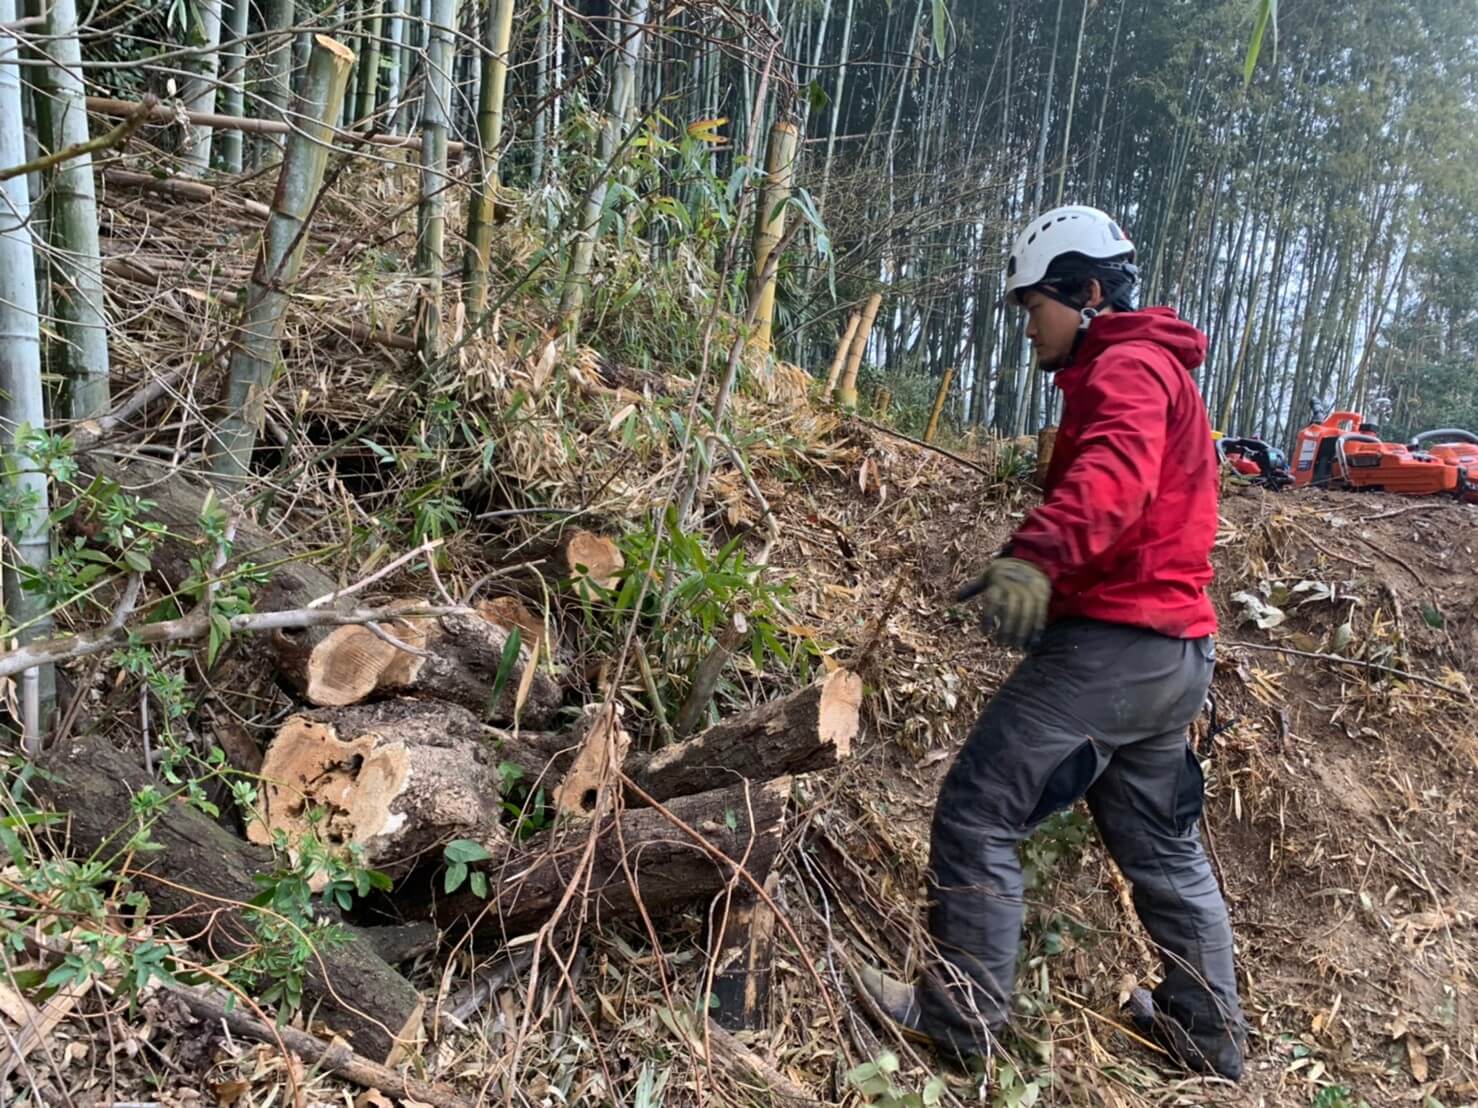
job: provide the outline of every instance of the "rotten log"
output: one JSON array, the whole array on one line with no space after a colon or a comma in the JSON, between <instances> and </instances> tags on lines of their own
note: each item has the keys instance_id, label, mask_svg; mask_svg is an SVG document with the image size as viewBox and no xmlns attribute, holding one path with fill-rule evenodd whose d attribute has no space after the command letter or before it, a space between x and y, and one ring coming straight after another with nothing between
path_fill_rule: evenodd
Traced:
<instances>
[{"instance_id":1,"label":"rotten log","mask_svg":"<svg viewBox=\"0 0 1478 1108\"><path fill-rule=\"evenodd\" d=\"M721 1026L730 1031L762 1029L767 1026L775 935L775 915L770 903L779 888L778 875L772 872L763 884L768 901L747 888L738 890L716 908L711 948L714 961L709 1015Z\"/></svg>"},{"instance_id":2,"label":"rotten log","mask_svg":"<svg viewBox=\"0 0 1478 1108\"><path fill-rule=\"evenodd\" d=\"M603 799L618 782L618 776L631 742L630 736L621 725L619 704L593 706L588 710L584 736L571 764L551 796L556 811L568 815L587 815L604 808Z\"/></svg>"},{"instance_id":3,"label":"rotten log","mask_svg":"<svg viewBox=\"0 0 1478 1108\"><path fill-rule=\"evenodd\" d=\"M329 842L361 845L368 864L397 876L453 838L469 839L492 851L505 844L508 836L501 825L498 733L481 725L471 713L453 706L406 699L295 714L280 727L263 760L257 816L247 829L250 841L270 844L275 832L287 831L290 841L307 832L314 809L322 810L321 832Z\"/></svg>"},{"instance_id":4,"label":"rotten log","mask_svg":"<svg viewBox=\"0 0 1478 1108\"><path fill-rule=\"evenodd\" d=\"M860 725L861 677L840 668L813 685L782 698L770 701L707 729L694 739L668 746L625 770L636 785L658 801L722 786L737 778L762 780L781 774L795 774L829 768L848 757Z\"/></svg>"},{"instance_id":5,"label":"rotten log","mask_svg":"<svg viewBox=\"0 0 1478 1108\"><path fill-rule=\"evenodd\" d=\"M673 800L665 809L629 809L603 817L594 826L586 820L558 825L550 835L511 845L491 860L476 866L487 875L489 894L485 900L467 888L427 905L443 929L468 927L501 935L520 935L544 923L564 898L571 882L578 878L574 910L582 917L632 919L643 913L657 920L687 905L710 898L732 884L748 886L749 881L735 869L741 865L752 880L762 883L780 849L791 777L760 783L743 783ZM702 834L706 845L697 844L675 826L668 814ZM582 876L580 867L591 834L597 837L588 869Z\"/></svg>"},{"instance_id":6,"label":"rotten log","mask_svg":"<svg viewBox=\"0 0 1478 1108\"><path fill-rule=\"evenodd\" d=\"M128 877L149 896L152 909L182 934L192 935L207 959L234 958L260 945L241 907L261 891L255 877L269 876L278 868L272 851L240 840L182 799L174 798L149 812L147 825L151 839L165 849L132 855ZM347 942L319 947L305 968L304 1004L361 1054L390 1064L422 1039L422 999L416 989L377 955L362 935L346 927ZM130 828L144 827L133 803L144 789L158 790L160 785L135 762L104 739L93 735L65 739L37 760L44 771L31 784L39 798L53 810L69 814L69 845L83 855L124 842Z\"/></svg>"}]
</instances>

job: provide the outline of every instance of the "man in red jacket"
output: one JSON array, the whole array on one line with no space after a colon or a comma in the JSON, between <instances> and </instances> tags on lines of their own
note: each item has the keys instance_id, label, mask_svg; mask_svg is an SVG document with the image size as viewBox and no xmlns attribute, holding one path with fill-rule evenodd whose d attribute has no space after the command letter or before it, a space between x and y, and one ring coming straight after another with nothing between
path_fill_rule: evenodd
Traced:
<instances>
[{"instance_id":1,"label":"man in red jacket","mask_svg":"<svg viewBox=\"0 0 1478 1108\"><path fill-rule=\"evenodd\" d=\"M1163 978L1152 994L1137 989L1129 1009L1140 1029L1189 1068L1240 1078L1244 1038L1227 909L1198 837L1204 782L1186 728L1204 705L1213 672L1215 614L1205 590L1213 575L1209 557L1217 527L1218 467L1206 411L1191 374L1205 357L1206 337L1167 308L1133 309L1134 247L1112 219L1097 209L1065 206L1041 215L1020 234L1007 267L1007 293L1030 315L1026 331L1043 371L1054 372L1065 403L1041 506L1031 513L1007 546L960 599L983 593L987 626L1003 643L1028 648L1027 656L991 700L944 781L931 828L929 929L936 949L913 987L868 968L857 979L868 1007L907 1034L966 1054L987 1054L1008 1017L1024 913L1019 844L1047 817L1085 797L1107 848L1133 887L1135 910L1163 956Z\"/></svg>"}]
</instances>

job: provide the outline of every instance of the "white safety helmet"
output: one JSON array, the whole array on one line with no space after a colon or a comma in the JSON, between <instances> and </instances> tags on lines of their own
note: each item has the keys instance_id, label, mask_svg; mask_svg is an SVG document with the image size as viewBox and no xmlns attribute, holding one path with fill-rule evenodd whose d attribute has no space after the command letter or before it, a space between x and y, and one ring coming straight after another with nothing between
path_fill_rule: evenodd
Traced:
<instances>
[{"instance_id":1,"label":"white safety helmet","mask_svg":"<svg viewBox=\"0 0 1478 1108\"><path fill-rule=\"evenodd\" d=\"M1037 217L1019 234L1011 250L1006 269L1006 296L1017 301L1021 293L1051 278L1066 280L1095 276L1104 269L1129 280L1115 283L1131 287L1137 274L1134 245L1111 217L1101 210L1087 206L1072 205L1055 208Z\"/></svg>"}]
</instances>

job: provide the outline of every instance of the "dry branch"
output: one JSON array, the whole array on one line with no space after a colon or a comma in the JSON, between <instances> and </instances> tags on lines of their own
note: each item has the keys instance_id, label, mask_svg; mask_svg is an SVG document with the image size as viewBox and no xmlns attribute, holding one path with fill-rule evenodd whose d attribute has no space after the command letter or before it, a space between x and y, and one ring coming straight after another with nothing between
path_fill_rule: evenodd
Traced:
<instances>
[{"instance_id":1,"label":"dry branch","mask_svg":"<svg viewBox=\"0 0 1478 1108\"><path fill-rule=\"evenodd\" d=\"M182 989L171 989L170 994L180 999L197 1019L212 1023L222 1023L233 1033L249 1039L274 1045L281 1044L308 1064L325 1070L365 1088L372 1088L441 1108L471 1108L471 1103L445 1084L423 1082L357 1054L340 1042L327 1043L316 1037L290 1027L272 1028L237 1008L229 1010L220 1002L201 993Z\"/></svg>"},{"instance_id":2,"label":"dry branch","mask_svg":"<svg viewBox=\"0 0 1478 1108\"><path fill-rule=\"evenodd\" d=\"M158 104L157 98L150 94L125 117L123 122L104 134L39 157L21 165L0 168L0 181L34 172L43 172L65 162L123 145L128 138L145 120Z\"/></svg>"},{"instance_id":3,"label":"dry branch","mask_svg":"<svg viewBox=\"0 0 1478 1108\"><path fill-rule=\"evenodd\" d=\"M192 125L219 130L237 130L249 133L285 135L296 129L296 125L273 119L232 116L196 111L185 111L182 116ZM361 134L336 130L333 137L353 150L366 142L379 146L419 151L421 146L420 137L383 134ZM87 97L87 111L98 115L129 118L142 106L136 102L100 97ZM171 124L179 121L181 113L167 105L157 105L148 112L148 121L157 124ZM449 156L460 156L464 147L461 142L449 141L446 148Z\"/></svg>"}]
</instances>

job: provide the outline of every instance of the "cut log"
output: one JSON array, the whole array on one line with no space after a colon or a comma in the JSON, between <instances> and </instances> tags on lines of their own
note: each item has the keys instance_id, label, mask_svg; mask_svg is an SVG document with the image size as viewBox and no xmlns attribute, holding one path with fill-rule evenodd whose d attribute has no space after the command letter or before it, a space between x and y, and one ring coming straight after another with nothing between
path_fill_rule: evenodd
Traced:
<instances>
[{"instance_id":1,"label":"cut log","mask_svg":"<svg viewBox=\"0 0 1478 1108\"><path fill-rule=\"evenodd\" d=\"M445 615L434 618L410 617L383 629L412 650L406 650L361 626L340 626L320 635L310 630L285 639L278 650L285 678L312 704L327 707L350 706L374 697L409 695L432 698L460 705L489 718L510 720L518 716L536 726L558 709L562 695L556 682L537 667L538 639L524 640L525 631L517 622L505 623L499 610L483 608L474 613ZM519 650L495 702L491 699L514 626L519 628ZM408 600L407 608L424 602Z\"/></svg>"},{"instance_id":2,"label":"cut log","mask_svg":"<svg viewBox=\"0 0 1478 1108\"><path fill-rule=\"evenodd\" d=\"M566 533L560 540L559 554L565 574L579 585L583 578L606 589L615 587L625 563L620 549L613 540L586 530L575 530Z\"/></svg>"},{"instance_id":3,"label":"cut log","mask_svg":"<svg viewBox=\"0 0 1478 1108\"><path fill-rule=\"evenodd\" d=\"M150 812L149 834L164 850L132 855L131 879L149 896L152 908L182 934L193 935L207 958L232 957L259 946L252 929L237 907L261 892L254 877L271 875L276 867L271 850L242 841L178 798ZM380 958L362 936L350 930L348 942L319 948L305 967L304 1004L363 1055L391 1064L422 1038L422 1001L418 991ZM101 737L88 736L67 739L43 754L38 762L45 771L32 782L35 793L55 810L69 814L69 842L72 850L85 855L101 849L116 849L141 822L132 805L138 792L159 786L142 768Z\"/></svg>"},{"instance_id":4,"label":"cut log","mask_svg":"<svg viewBox=\"0 0 1478 1108\"><path fill-rule=\"evenodd\" d=\"M839 668L817 683L788 696L761 705L704 731L698 737L666 748L626 769L629 777L644 792L659 801L721 787L741 777L760 781L782 774L794 774L827 768L848 757L860 726L861 677Z\"/></svg>"},{"instance_id":5,"label":"cut log","mask_svg":"<svg viewBox=\"0 0 1478 1108\"><path fill-rule=\"evenodd\" d=\"M430 904L438 923L445 928L469 927L502 935L519 935L544 923L559 904L573 880L580 878L570 912L582 917L632 919L644 913L658 920L684 905L713 897L732 882L745 887L750 883L734 869L741 864L753 880L763 883L780 848L790 777L759 784L741 784L672 801L667 811L705 838L706 850L657 809L633 809L602 818L594 828L587 821L562 826L547 836L507 847L501 855L477 866L486 873L491 890L486 900L467 890ZM581 876L578 869L591 833L598 836L588 872Z\"/></svg>"},{"instance_id":6,"label":"cut log","mask_svg":"<svg viewBox=\"0 0 1478 1108\"><path fill-rule=\"evenodd\" d=\"M274 832L287 831L290 841L307 832L309 816L317 808L325 813L318 832L330 843L359 843L369 864L399 876L451 839L469 839L492 851L505 844L507 836L501 825L499 733L480 724L471 713L456 706L409 700L394 700L375 704L304 712L286 720L264 756L258 816L247 829L252 842L271 843Z\"/></svg>"},{"instance_id":7,"label":"cut log","mask_svg":"<svg viewBox=\"0 0 1478 1108\"><path fill-rule=\"evenodd\" d=\"M415 921L407 923L362 927L361 933L372 948L389 965L396 966L435 951L440 943L440 933L433 923L426 921Z\"/></svg>"},{"instance_id":8,"label":"cut log","mask_svg":"<svg viewBox=\"0 0 1478 1108\"><path fill-rule=\"evenodd\" d=\"M589 815L603 808L602 800L618 782L618 774L631 743L630 736L621 725L618 704L595 706L588 710L584 738L568 770L553 794L554 806L559 813L576 816Z\"/></svg>"},{"instance_id":9,"label":"cut log","mask_svg":"<svg viewBox=\"0 0 1478 1108\"><path fill-rule=\"evenodd\" d=\"M488 704L512 627L519 626L521 639L533 617L520 605L492 602L478 607L478 613L402 621L383 630L421 654L408 653L362 626L323 627L273 632L272 641L280 671L288 682L315 705L334 706L403 693L449 700L496 719L510 719L522 693L522 720L535 727L558 706L561 691L548 674L535 668L538 638L524 642L496 704ZM204 481L161 464L138 460L123 465L98 453L83 457L83 473L103 477L152 502L147 518L165 525L172 537L159 543L151 556L153 569L176 588L195 573L191 561L207 553L198 520L210 486ZM252 601L259 612L297 609L340 591L341 583L307 561L286 561L282 541L248 519L237 520L231 567L245 561L273 565L267 581L257 588ZM359 598L348 595L335 603L350 608ZM95 525L85 518L76 524L85 531Z\"/></svg>"}]
</instances>

